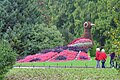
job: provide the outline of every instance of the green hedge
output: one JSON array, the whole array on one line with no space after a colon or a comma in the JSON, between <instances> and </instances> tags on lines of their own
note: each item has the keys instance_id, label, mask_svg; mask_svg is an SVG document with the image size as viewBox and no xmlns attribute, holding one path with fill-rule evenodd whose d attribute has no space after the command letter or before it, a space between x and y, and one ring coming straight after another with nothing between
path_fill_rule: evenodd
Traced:
<instances>
[{"instance_id":1,"label":"green hedge","mask_svg":"<svg viewBox=\"0 0 120 80\"><path fill-rule=\"evenodd\" d=\"M16 59L16 55L17 56L10 46L8 42L4 40L1 40L0 43L0 80L3 80L4 76L9 70L10 69L12 68L14 63L15 63Z\"/></svg>"}]
</instances>

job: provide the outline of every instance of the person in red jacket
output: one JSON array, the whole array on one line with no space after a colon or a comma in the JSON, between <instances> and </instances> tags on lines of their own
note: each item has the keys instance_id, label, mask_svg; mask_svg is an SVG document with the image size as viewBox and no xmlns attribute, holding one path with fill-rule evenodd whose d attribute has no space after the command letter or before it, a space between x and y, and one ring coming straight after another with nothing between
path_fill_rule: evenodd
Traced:
<instances>
[{"instance_id":1,"label":"person in red jacket","mask_svg":"<svg viewBox=\"0 0 120 80\"><path fill-rule=\"evenodd\" d=\"M99 60L101 60L102 66L102 68L105 68L105 64L107 57L107 56L104 49L103 50L102 48L101 53L99 56Z\"/></svg>"},{"instance_id":2,"label":"person in red jacket","mask_svg":"<svg viewBox=\"0 0 120 80\"><path fill-rule=\"evenodd\" d=\"M100 48L96 48L96 54L95 59L97 63L96 66L96 68L100 68L100 63L99 56L101 52L100 53Z\"/></svg>"}]
</instances>

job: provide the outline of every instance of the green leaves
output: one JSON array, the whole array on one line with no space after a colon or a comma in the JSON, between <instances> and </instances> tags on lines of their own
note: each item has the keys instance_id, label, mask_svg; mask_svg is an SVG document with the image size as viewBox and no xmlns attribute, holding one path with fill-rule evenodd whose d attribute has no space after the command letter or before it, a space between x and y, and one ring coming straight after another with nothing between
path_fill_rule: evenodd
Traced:
<instances>
[{"instance_id":1,"label":"green leaves","mask_svg":"<svg viewBox=\"0 0 120 80\"><path fill-rule=\"evenodd\" d=\"M95 80L109 80L107 79L112 80L110 79L114 80L116 79L116 80L120 78L120 76L118 76L119 74L119 72L114 69L104 69L86 68L88 69L82 68L71 68L73 69L67 68L60 68L62 69L58 68L59 69L52 68L48 68L50 69L14 69L9 72L6 76L6 79L10 80L10 79L14 80L18 79L17 80L25 79L24 80L30 79L41 80L39 79L44 80L42 79L51 80L92 80L90 79Z\"/></svg>"},{"instance_id":2,"label":"green leaves","mask_svg":"<svg viewBox=\"0 0 120 80\"><path fill-rule=\"evenodd\" d=\"M15 64L16 58L17 55L15 53L12 49L9 43L5 40L1 40L0 43L0 79L2 80L4 76L8 71L10 69L14 66L12 65Z\"/></svg>"},{"instance_id":3,"label":"green leaves","mask_svg":"<svg viewBox=\"0 0 120 80\"><path fill-rule=\"evenodd\" d=\"M116 29L120 26L119 16L120 12L119 0L93 0L87 1L89 0L55 0L57 1L49 0L2 0L0 6L0 13L1 11L0 18L0 37L3 37L9 41L13 48L13 49L18 51L18 53L24 53L24 52L29 54L32 50L35 54L33 47L35 47L35 50L39 50L47 48L51 48L53 47L57 44L59 44L59 40L61 40L61 45L63 45L63 41L64 45L68 44L70 42L75 38L76 38L80 37L83 32L83 24L85 21L89 21L96 24L94 25L97 25L92 28L92 32L94 41L97 46L104 46L107 50L106 46L108 47L112 46L109 44L113 40L109 40L109 39L113 39L113 37L108 34L115 30L115 31L118 30L118 32L114 32L118 37L120 29ZM46 26L39 28L38 25L35 29L36 24L41 24ZM38 42L42 45L36 45L38 40ZM54 29L53 27L54 24L57 29ZM61 35L63 37L62 40L60 39ZM120 39L115 38L117 41ZM32 47L31 45L35 44ZM45 46L49 46L50 47L45 47ZM56 31L55 33L54 35L54 31ZM56 34L60 34L60 38L59 35ZM50 40L53 39L54 37L54 40ZM64 38L65 42L63 39ZM28 44L30 45L25 45ZM50 46L51 43L51 47Z\"/></svg>"},{"instance_id":4,"label":"green leaves","mask_svg":"<svg viewBox=\"0 0 120 80\"><path fill-rule=\"evenodd\" d=\"M56 26L52 26L50 27L44 24L37 24L33 25L23 24L23 26L22 26L18 24L19 25L17 25L12 29L14 30L8 30L5 37L4 35L5 40L6 39L8 39L14 50L16 50L18 54L23 55L21 56L25 55L24 56L26 55L38 53L40 51L44 49L47 49L52 48L56 46L63 46L63 43L64 41L61 34L57 29Z\"/></svg>"},{"instance_id":5,"label":"green leaves","mask_svg":"<svg viewBox=\"0 0 120 80\"><path fill-rule=\"evenodd\" d=\"M46 27L47 26L42 27L41 29L39 28L38 29L37 28L38 26L34 28L32 27L38 23L44 23L48 25L49 21L49 17L46 5L48 4L44 2L46 1L44 0L2 0L0 6L0 13L1 11L0 18L0 38L4 38L4 39L8 40L14 50L19 54L26 55L32 53L32 54L37 52L42 49L40 48L39 50L40 44L38 47L37 43L38 45L37 41L44 41L44 38L40 39L42 37L47 33L45 33L40 35L41 32L43 32L47 29L44 30L44 27ZM43 30L44 31L39 32L39 29L41 30L43 28ZM42 4L39 3L43 2L42 3ZM48 32L47 36L49 34ZM48 44L47 46L49 46ZM31 46L32 45L34 46Z\"/></svg>"}]
</instances>

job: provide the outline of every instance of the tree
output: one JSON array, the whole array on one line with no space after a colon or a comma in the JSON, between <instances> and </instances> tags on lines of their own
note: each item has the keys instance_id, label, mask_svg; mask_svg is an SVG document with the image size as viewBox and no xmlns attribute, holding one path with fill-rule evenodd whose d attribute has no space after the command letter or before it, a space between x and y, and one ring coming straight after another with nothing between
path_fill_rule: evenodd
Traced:
<instances>
[{"instance_id":1,"label":"tree","mask_svg":"<svg viewBox=\"0 0 120 80\"><path fill-rule=\"evenodd\" d=\"M119 18L120 14L120 4L119 6L120 2L119 0L111 0L113 1L109 1L109 8L108 6L109 10L109 13L113 14L112 15L112 17L111 24L110 24L112 27L109 32L108 30L105 34L106 35L109 37L109 40L106 41L106 46L107 44L106 49L107 49L109 53L114 52L115 52L117 56L116 60L118 63L119 66L120 64L120 48L119 50L120 44L120 32L119 34L120 30L120 16Z\"/></svg>"},{"instance_id":2,"label":"tree","mask_svg":"<svg viewBox=\"0 0 120 80\"><path fill-rule=\"evenodd\" d=\"M1 20L1 24L2 24L1 28L1 32L5 32L8 28L11 28L12 30L13 26L14 26L18 23L22 24L21 25L25 22L29 24L35 24L36 22L40 22L40 18L42 19L41 14L39 10L38 5L37 6L33 4L35 4L35 1L29 0L30 1L26 0L22 1L24 0L15 0L17 1L13 0L4 0L2 1L1 2L0 9L1 15L0 13ZM37 17L39 16L40 16L41 17Z\"/></svg>"},{"instance_id":3,"label":"tree","mask_svg":"<svg viewBox=\"0 0 120 80\"><path fill-rule=\"evenodd\" d=\"M117 23L118 25L119 16L119 12L120 14L118 3L119 5L120 1L116 0L110 0L112 1L105 0L101 0L103 1L98 1L97 6L98 4L97 8L98 6L97 11L98 15L98 19L95 20L96 26L97 26L95 32L95 34L98 34L93 36L98 37L100 38L96 39L99 43L100 41L100 45L102 46L106 46L105 48L108 50L106 51L110 50L106 48L107 47L111 48L109 43L111 43L108 41L112 41L110 37L111 30L114 30L115 28L115 31L118 26Z\"/></svg>"},{"instance_id":4,"label":"tree","mask_svg":"<svg viewBox=\"0 0 120 80\"><path fill-rule=\"evenodd\" d=\"M118 16L119 12L119 0L60 0L52 1L54 0L49 0L48 6L49 6L51 17L52 15L52 24L56 25L59 30L63 32L60 33L65 34L62 36L64 36L67 43L65 44L69 43L70 40L72 40L72 37L71 39L67 38L69 37L64 35L69 33L65 33L64 31L68 32L74 36L76 38L80 36L83 32L83 24L85 21L89 21L95 23L96 26L92 28L93 40L94 38L95 45L96 43L98 48L100 46L102 47L107 46L107 41L109 40L109 36L105 34L116 27L116 22L115 17Z\"/></svg>"},{"instance_id":5,"label":"tree","mask_svg":"<svg viewBox=\"0 0 120 80\"><path fill-rule=\"evenodd\" d=\"M66 44L73 40L75 36L75 38L76 38L80 37L83 32L83 24L86 20L87 21L95 22L95 18L97 17L97 14L95 14L96 12L96 1L80 0L60 0L52 1L54 0L49 0L49 1L48 5L50 9L50 13L52 17L51 21L52 19L52 22L51 23L57 26L57 27L63 35L63 37L65 37ZM63 30L68 32L67 34L74 36L73 38L68 38L70 37L65 36L65 32L63 32Z\"/></svg>"},{"instance_id":6,"label":"tree","mask_svg":"<svg viewBox=\"0 0 120 80\"><path fill-rule=\"evenodd\" d=\"M74 27L75 27L72 13L74 10L75 9L74 4L74 0L60 0L52 1L54 0L49 0L48 5L51 17L51 25L56 25L58 29L62 34L65 40L65 44L64 42L65 46L67 44L74 39Z\"/></svg>"},{"instance_id":7,"label":"tree","mask_svg":"<svg viewBox=\"0 0 120 80\"><path fill-rule=\"evenodd\" d=\"M3 0L1 1L0 2L0 37L2 38L4 34L9 29L13 29L14 26L18 24L22 25L20 26L24 25L24 23L31 25L38 23L43 23L48 24L49 22L49 17L47 12L47 8L46 5L45 0Z\"/></svg>"},{"instance_id":8,"label":"tree","mask_svg":"<svg viewBox=\"0 0 120 80\"><path fill-rule=\"evenodd\" d=\"M114 23L114 18L117 14L118 16L118 12L115 12L114 10L114 6L118 4L119 3L118 0L110 0L112 1L105 0L101 0L103 1L98 1L97 4L98 5L97 8L98 19L95 20L96 26L97 26L96 29L95 33L98 34L96 33L100 33L98 35L94 35L95 37L99 37L100 38L96 39L99 43L100 41L100 45L103 46L105 45L107 40L109 40L109 36L105 34L111 30L111 27L113 30L116 26L115 21Z\"/></svg>"},{"instance_id":9,"label":"tree","mask_svg":"<svg viewBox=\"0 0 120 80\"><path fill-rule=\"evenodd\" d=\"M39 52L37 51L42 49L38 49L38 46L36 50L35 48L36 48L35 44L32 46L29 46L30 50L27 48L29 47L25 45L29 43L25 41L26 38L30 30L31 32L32 28L32 27L36 27L34 25L43 23L47 25L49 24L49 15L48 17L49 11L47 11L46 1L48 0L3 0L1 1L0 2L0 38L4 38L4 39L8 40L14 50L16 50L18 54L23 54L21 53L25 54L23 55L37 52ZM38 37L40 36L34 33L37 31L33 31L35 32L30 34L31 35L36 35L34 36ZM44 27L46 27L45 25ZM33 47L34 46L35 46L34 48ZM53 47L52 45L51 47Z\"/></svg>"}]
</instances>

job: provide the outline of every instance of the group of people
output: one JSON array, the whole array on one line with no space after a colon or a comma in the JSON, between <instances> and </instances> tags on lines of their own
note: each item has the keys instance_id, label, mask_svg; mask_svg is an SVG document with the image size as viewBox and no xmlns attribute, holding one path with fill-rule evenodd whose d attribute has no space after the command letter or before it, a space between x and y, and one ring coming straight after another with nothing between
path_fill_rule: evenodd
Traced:
<instances>
[{"instance_id":1,"label":"group of people","mask_svg":"<svg viewBox=\"0 0 120 80\"><path fill-rule=\"evenodd\" d=\"M96 68L100 68L101 66L100 65L100 61L102 64L102 68L105 68L105 64L107 57L107 56L104 49L99 50L101 49L100 48L96 48L96 55L95 59L97 63Z\"/></svg>"},{"instance_id":2,"label":"group of people","mask_svg":"<svg viewBox=\"0 0 120 80\"><path fill-rule=\"evenodd\" d=\"M100 67L105 68L105 64L107 57L106 53L104 49L96 48L96 57L95 57L95 60L96 60L97 64L96 64L96 68L100 68ZM109 56L110 56L110 67L113 68L115 67L115 68L120 68L120 65L119 66L117 62L115 63L114 59L115 61L116 55L115 55L115 52L112 52ZM102 66L100 66L100 61L102 63ZM115 65L116 64L116 65Z\"/></svg>"}]
</instances>

